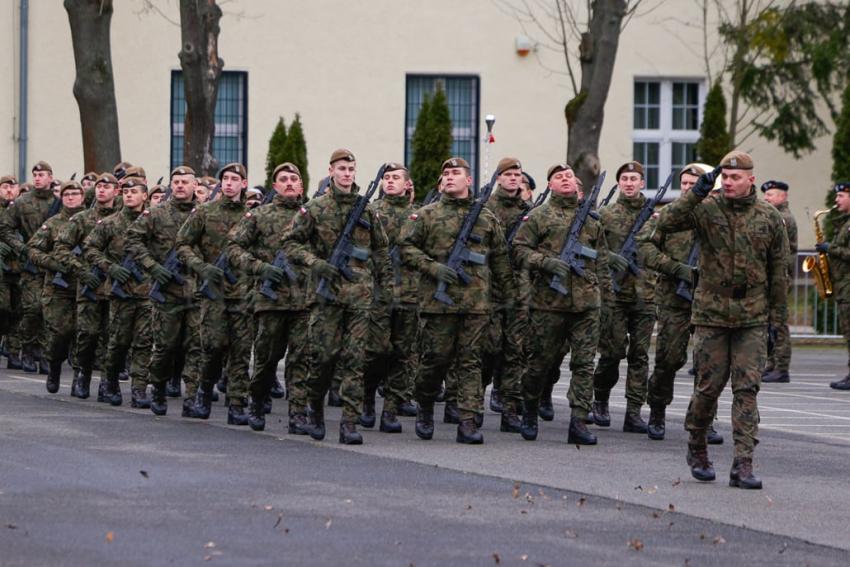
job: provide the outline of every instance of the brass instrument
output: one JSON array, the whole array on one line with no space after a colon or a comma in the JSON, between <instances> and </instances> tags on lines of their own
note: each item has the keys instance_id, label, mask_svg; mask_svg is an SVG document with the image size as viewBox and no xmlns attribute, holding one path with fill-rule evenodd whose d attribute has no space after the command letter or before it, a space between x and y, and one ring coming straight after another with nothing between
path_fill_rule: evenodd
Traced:
<instances>
[{"instance_id":1,"label":"brass instrument","mask_svg":"<svg viewBox=\"0 0 850 567\"><path fill-rule=\"evenodd\" d=\"M826 299L832 297L833 293L833 287L830 275L829 262L827 254L820 251L816 256L808 256L803 260L802 269L805 273L812 272L813 274L817 291L821 299ZM820 217L827 214L836 207L831 208L814 212L813 218L816 241L819 244L824 241L824 235L819 222Z\"/></svg>"}]
</instances>

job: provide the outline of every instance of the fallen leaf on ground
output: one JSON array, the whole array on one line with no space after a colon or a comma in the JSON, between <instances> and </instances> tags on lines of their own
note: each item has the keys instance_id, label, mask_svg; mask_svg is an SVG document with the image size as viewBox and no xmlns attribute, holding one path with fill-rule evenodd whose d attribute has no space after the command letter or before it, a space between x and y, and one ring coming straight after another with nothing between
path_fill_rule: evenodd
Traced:
<instances>
[{"instance_id":1,"label":"fallen leaf on ground","mask_svg":"<svg viewBox=\"0 0 850 567\"><path fill-rule=\"evenodd\" d=\"M283 518L283 514L279 512L277 520L273 527L273 529L277 528L280 524L281 523Z\"/></svg>"},{"instance_id":2,"label":"fallen leaf on ground","mask_svg":"<svg viewBox=\"0 0 850 567\"><path fill-rule=\"evenodd\" d=\"M262 508L266 511L271 511L273 508L274 507L270 505L266 505Z\"/></svg>"},{"instance_id":3,"label":"fallen leaf on ground","mask_svg":"<svg viewBox=\"0 0 850 567\"><path fill-rule=\"evenodd\" d=\"M768 506L772 506L773 502L773 499L769 496L766 495L765 497L766 497L768 504Z\"/></svg>"},{"instance_id":4,"label":"fallen leaf on ground","mask_svg":"<svg viewBox=\"0 0 850 567\"><path fill-rule=\"evenodd\" d=\"M578 537L576 532L575 531L571 529L567 529L566 531L565 529L565 536L569 538L576 538Z\"/></svg>"},{"instance_id":5,"label":"fallen leaf on ground","mask_svg":"<svg viewBox=\"0 0 850 567\"><path fill-rule=\"evenodd\" d=\"M580 497L580 498L577 503L578 507L582 507L586 502L588 500L584 497Z\"/></svg>"},{"instance_id":6,"label":"fallen leaf on ground","mask_svg":"<svg viewBox=\"0 0 850 567\"><path fill-rule=\"evenodd\" d=\"M647 491L647 493L652 494L656 493L658 489L657 485L650 487Z\"/></svg>"},{"instance_id":7,"label":"fallen leaf on ground","mask_svg":"<svg viewBox=\"0 0 850 567\"><path fill-rule=\"evenodd\" d=\"M715 545L719 545L727 543L726 542L726 541L722 536L718 536L714 538L713 542Z\"/></svg>"},{"instance_id":8,"label":"fallen leaf on ground","mask_svg":"<svg viewBox=\"0 0 850 567\"><path fill-rule=\"evenodd\" d=\"M215 542L211 541L208 541L204 546L205 549L212 549L216 547L216 546Z\"/></svg>"},{"instance_id":9,"label":"fallen leaf on ground","mask_svg":"<svg viewBox=\"0 0 850 567\"><path fill-rule=\"evenodd\" d=\"M641 551L644 547L644 545L642 541L636 538L632 539L627 542L628 546L629 547L637 551Z\"/></svg>"},{"instance_id":10,"label":"fallen leaf on ground","mask_svg":"<svg viewBox=\"0 0 850 567\"><path fill-rule=\"evenodd\" d=\"M325 528L328 529L330 528L332 524L332 519L328 517L325 523Z\"/></svg>"},{"instance_id":11,"label":"fallen leaf on ground","mask_svg":"<svg viewBox=\"0 0 850 567\"><path fill-rule=\"evenodd\" d=\"M494 553L493 552L492 557L494 561L497 565L501 563L501 559L499 554L498 553Z\"/></svg>"},{"instance_id":12,"label":"fallen leaf on ground","mask_svg":"<svg viewBox=\"0 0 850 567\"><path fill-rule=\"evenodd\" d=\"M782 554L787 550L788 546L787 542L783 542L783 545L779 552L777 553Z\"/></svg>"},{"instance_id":13,"label":"fallen leaf on ground","mask_svg":"<svg viewBox=\"0 0 850 567\"><path fill-rule=\"evenodd\" d=\"M661 513L657 511L653 511L652 513L652 517L657 519L661 517Z\"/></svg>"},{"instance_id":14,"label":"fallen leaf on ground","mask_svg":"<svg viewBox=\"0 0 850 567\"><path fill-rule=\"evenodd\" d=\"M109 533L108 531L105 537L107 543L111 543L114 539L114 534L111 530Z\"/></svg>"},{"instance_id":15,"label":"fallen leaf on ground","mask_svg":"<svg viewBox=\"0 0 850 567\"><path fill-rule=\"evenodd\" d=\"M512 495L513 498L518 498L520 494L520 483L516 482L513 486Z\"/></svg>"},{"instance_id":16,"label":"fallen leaf on ground","mask_svg":"<svg viewBox=\"0 0 850 567\"><path fill-rule=\"evenodd\" d=\"M526 554L524 554L520 556L520 558L522 561L526 561L528 559L528 555Z\"/></svg>"},{"instance_id":17,"label":"fallen leaf on ground","mask_svg":"<svg viewBox=\"0 0 850 567\"><path fill-rule=\"evenodd\" d=\"M672 486L675 487L681 484L681 478L677 478L676 480L672 482Z\"/></svg>"},{"instance_id":18,"label":"fallen leaf on ground","mask_svg":"<svg viewBox=\"0 0 850 567\"><path fill-rule=\"evenodd\" d=\"M140 470L139 472L145 479L149 478L149 473L145 470Z\"/></svg>"},{"instance_id":19,"label":"fallen leaf on ground","mask_svg":"<svg viewBox=\"0 0 850 567\"><path fill-rule=\"evenodd\" d=\"M637 485L639 486L634 487L634 490L641 491L643 491L643 487L641 485Z\"/></svg>"},{"instance_id":20,"label":"fallen leaf on ground","mask_svg":"<svg viewBox=\"0 0 850 567\"><path fill-rule=\"evenodd\" d=\"M10 523L5 526L9 529L10 529L14 530L18 528L18 526L16 524Z\"/></svg>"},{"instance_id":21,"label":"fallen leaf on ground","mask_svg":"<svg viewBox=\"0 0 850 567\"><path fill-rule=\"evenodd\" d=\"M675 512L675 508L674 504L670 503L668 506L668 511L671 512Z\"/></svg>"}]
</instances>

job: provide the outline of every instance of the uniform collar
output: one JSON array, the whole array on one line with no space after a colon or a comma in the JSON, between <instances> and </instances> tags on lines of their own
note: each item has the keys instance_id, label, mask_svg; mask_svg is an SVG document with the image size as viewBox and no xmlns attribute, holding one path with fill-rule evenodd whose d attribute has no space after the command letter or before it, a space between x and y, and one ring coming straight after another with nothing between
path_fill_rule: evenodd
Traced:
<instances>
[{"instance_id":1,"label":"uniform collar","mask_svg":"<svg viewBox=\"0 0 850 567\"><path fill-rule=\"evenodd\" d=\"M384 200L393 206L407 206L409 203L409 197L405 193L400 195L385 195Z\"/></svg>"},{"instance_id":2,"label":"uniform collar","mask_svg":"<svg viewBox=\"0 0 850 567\"><path fill-rule=\"evenodd\" d=\"M620 192L617 198L617 203L631 209L640 209L644 205L646 198L642 193L638 193L638 195L632 198L629 198L624 195L624 193Z\"/></svg>"},{"instance_id":3,"label":"uniform collar","mask_svg":"<svg viewBox=\"0 0 850 567\"><path fill-rule=\"evenodd\" d=\"M299 198L289 198L283 197L278 194L276 194L272 201L275 206L292 209L300 208L302 204L302 200Z\"/></svg>"},{"instance_id":4,"label":"uniform collar","mask_svg":"<svg viewBox=\"0 0 850 567\"><path fill-rule=\"evenodd\" d=\"M577 192L569 195L561 195L553 193L549 196L549 200L555 208L569 209L578 207L578 199Z\"/></svg>"},{"instance_id":5,"label":"uniform collar","mask_svg":"<svg viewBox=\"0 0 850 567\"><path fill-rule=\"evenodd\" d=\"M337 188L333 180L332 180L330 184L332 195L335 201L342 204L353 204L359 195L359 187L356 183L352 184L350 193L346 193Z\"/></svg>"},{"instance_id":6,"label":"uniform collar","mask_svg":"<svg viewBox=\"0 0 850 567\"><path fill-rule=\"evenodd\" d=\"M729 199L724 196L726 195L721 194L720 199L726 207L732 210L745 210L755 205L758 200L755 186L752 186L748 195L737 199Z\"/></svg>"}]
</instances>

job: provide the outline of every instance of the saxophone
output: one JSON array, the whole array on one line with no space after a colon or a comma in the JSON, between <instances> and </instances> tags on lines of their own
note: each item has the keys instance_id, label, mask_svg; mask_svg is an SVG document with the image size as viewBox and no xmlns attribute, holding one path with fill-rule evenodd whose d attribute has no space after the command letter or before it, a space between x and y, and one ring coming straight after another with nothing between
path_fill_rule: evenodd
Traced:
<instances>
[{"instance_id":1,"label":"saxophone","mask_svg":"<svg viewBox=\"0 0 850 567\"><path fill-rule=\"evenodd\" d=\"M821 299L826 299L832 297L833 293L833 287L830 275L829 262L827 254L820 251L816 256L807 256L803 261L802 266L802 270L806 273L812 272L813 274L817 291ZM814 229L817 244L824 242L824 235L819 222L820 217L827 214L836 207L832 208L818 211L813 215Z\"/></svg>"}]
</instances>

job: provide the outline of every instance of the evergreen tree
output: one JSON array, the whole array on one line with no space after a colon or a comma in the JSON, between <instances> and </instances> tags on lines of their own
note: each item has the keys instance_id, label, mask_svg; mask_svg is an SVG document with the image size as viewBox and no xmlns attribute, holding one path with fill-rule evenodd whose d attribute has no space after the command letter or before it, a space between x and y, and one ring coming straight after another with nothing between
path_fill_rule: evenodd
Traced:
<instances>
[{"instance_id":1,"label":"evergreen tree","mask_svg":"<svg viewBox=\"0 0 850 567\"><path fill-rule=\"evenodd\" d=\"M277 163L290 162L296 165L300 170L302 177L303 186L306 194L309 186L308 161L306 143L300 116L297 112L294 121L291 123L284 148L284 150L281 155L281 160Z\"/></svg>"},{"instance_id":2,"label":"evergreen tree","mask_svg":"<svg viewBox=\"0 0 850 567\"><path fill-rule=\"evenodd\" d=\"M416 200L422 200L434 184L440 175L442 162L450 156L453 142L452 131L452 124L446 96L442 89L438 88L433 97L426 96L421 107L412 141L412 157L410 167L411 174L416 190Z\"/></svg>"},{"instance_id":3,"label":"evergreen tree","mask_svg":"<svg viewBox=\"0 0 850 567\"><path fill-rule=\"evenodd\" d=\"M836 129L833 139L832 154L833 159L832 178L833 183L850 181L850 81L848 81L842 96L842 107L835 123ZM826 238L831 240L835 227L833 222L840 214L832 211L824 223ZM835 204L835 195L830 185L826 196L825 203L829 208Z\"/></svg>"},{"instance_id":4,"label":"evergreen tree","mask_svg":"<svg viewBox=\"0 0 850 567\"><path fill-rule=\"evenodd\" d=\"M279 120L274 130L269 142L269 147L266 160L266 187L271 187L273 182L272 175L276 166L283 162L281 160L287 141L287 131L283 118L279 116Z\"/></svg>"},{"instance_id":5,"label":"evergreen tree","mask_svg":"<svg viewBox=\"0 0 850 567\"><path fill-rule=\"evenodd\" d=\"M710 90L706 98L703 116L703 121L700 127L700 138L697 143L697 154L702 162L711 165L717 165L721 160L731 149L731 141L727 127L726 118L726 100L721 86L718 81Z\"/></svg>"}]
</instances>

